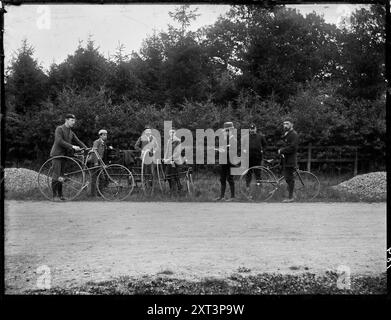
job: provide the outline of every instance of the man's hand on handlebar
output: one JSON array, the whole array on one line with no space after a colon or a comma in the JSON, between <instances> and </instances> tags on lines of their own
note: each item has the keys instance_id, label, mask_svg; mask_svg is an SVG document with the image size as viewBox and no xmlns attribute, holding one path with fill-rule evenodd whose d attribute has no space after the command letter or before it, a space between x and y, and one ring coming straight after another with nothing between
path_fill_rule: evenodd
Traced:
<instances>
[{"instance_id":1,"label":"man's hand on handlebar","mask_svg":"<svg viewBox=\"0 0 391 320\"><path fill-rule=\"evenodd\" d=\"M81 151L81 148L79 146L73 145L72 147L76 152Z\"/></svg>"}]
</instances>

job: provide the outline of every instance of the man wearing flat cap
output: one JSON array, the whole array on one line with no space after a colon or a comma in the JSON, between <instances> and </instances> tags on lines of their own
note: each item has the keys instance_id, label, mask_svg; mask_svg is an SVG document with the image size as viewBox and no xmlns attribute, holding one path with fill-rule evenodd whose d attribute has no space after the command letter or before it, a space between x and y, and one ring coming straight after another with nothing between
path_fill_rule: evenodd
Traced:
<instances>
[{"instance_id":1,"label":"man wearing flat cap","mask_svg":"<svg viewBox=\"0 0 391 320\"><path fill-rule=\"evenodd\" d=\"M283 200L283 202L293 202L294 198L293 196L295 183L294 178L294 173L297 166L298 137L297 132L293 128L293 123L290 118L286 118L283 122L283 126L284 132L282 139L284 142L284 146L278 150L278 154L283 155L283 161L284 175L288 188L288 199Z\"/></svg>"},{"instance_id":2,"label":"man wearing flat cap","mask_svg":"<svg viewBox=\"0 0 391 320\"><path fill-rule=\"evenodd\" d=\"M92 150L95 150L101 159L104 159L107 149L106 142L108 133L106 129L102 129L98 131L99 138L93 142L93 145ZM91 176L91 183L90 196L96 196L96 177L98 169L92 169ZM94 167L99 165L99 160L93 151L89 155L89 159L88 161L89 165Z\"/></svg>"},{"instance_id":3,"label":"man wearing flat cap","mask_svg":"<svg viewBox=\"0 0 391 320\"><path fill-rule=\"evenodd\" d=\"M67 114L65 117L65 123L57 127L55 131L55 138L50 154L51 157L57 156L72 155L74 151L79 151L80 147L87 148L85 144L81 141L80 141L76 135L71 129L75 125L76 119L73 114ZM59 179L63 173L63 160L59 159L53 159L53 165L52 186L53 200L65 200L63 196L62 187L62 183ZM72 142L74 142L78 145L73 145Z\"/></svg>"},{"instance_id":4,"label":"man wearing flat cap","mask_svg":"<svg viewBox=\"0 0 391 320\"><path fill-rule=\"evenodd\" d=\"M235 200L235 187L233 177L231 173L231 169L234 165L231 163L229 154L230 146L238 142L233 134L234 127L232 122L224 122L224 129L223 136L224 142L223 146L218 148L218 152L226 153L227 157L227 163L220 164L220 175L221 191L219 197L214 200L218 201L226 199L225 198L226 184L227 180L230 188L231 197L226 201L231 201Z\"/></svg>"}]
</instances>

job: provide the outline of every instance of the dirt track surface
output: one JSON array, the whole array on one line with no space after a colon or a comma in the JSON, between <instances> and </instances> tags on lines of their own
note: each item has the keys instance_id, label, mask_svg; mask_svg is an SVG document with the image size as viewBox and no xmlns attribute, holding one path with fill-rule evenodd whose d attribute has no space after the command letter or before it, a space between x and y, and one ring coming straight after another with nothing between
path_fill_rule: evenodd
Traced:
<instances>
[{"instance_id":1,"label":"dirt track surface","mask_svg":"<svg viewBox=\"0 0 391 320\"><path fill-rule=\"evenodd\" d=\"M57 203L39 202L5 201L5 277L6 293L21 293L27 289L37 289L37 268L43 265L50 267L52 286L66 287L92 281L108 280L116 276L154 274L169 270L178 278L195 279L205 277L223 277L237 271L241 266L250 269L250 274L265 272L289 273L308 272L322 273L328 270L335 270L342 265L348 266L353 274L377 274L386 271L386 203L298 203L288 204L222 203L124 202L120 203L90 202Z\"/></svg>"}]
</instances>

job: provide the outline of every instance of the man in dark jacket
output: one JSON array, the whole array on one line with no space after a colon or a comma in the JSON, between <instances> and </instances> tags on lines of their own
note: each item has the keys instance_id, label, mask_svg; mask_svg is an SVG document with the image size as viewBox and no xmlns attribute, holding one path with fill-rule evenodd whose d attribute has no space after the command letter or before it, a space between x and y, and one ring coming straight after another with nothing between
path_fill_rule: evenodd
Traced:
<instances>
[{"instance_id":1,"label":"man in dark jacket","mask_svg":"<svg viewBox=\"0 0 391 320\"><path fill-rule=\"evenodd\" d=\"M284 200L283 202L293 202L294 200L293 195L295 182L294 179L294 173L297 166L298 135L297 132L293 129L293 125L292 120L286 119L283 123L283 127L285 132L282 138L284 142L284 146L278 150L278 154L283 155L284 176L287 183L288 187L289 198Z\"/></svg>"},{"instance_id":2,"label":"man in dark jacket","mask_svg":"<svg viewBox=\"0 0 391 320\"><path fill-rule=\"evenodd\" d=\"M65 123L62 125L57 127L55 131L55 140L50 153L51 157L57 156L72 155L74 151L79 151L81 146L83 148L87 148L85 144L81 141L80 141L76 135L71 129L75 125L76 117L72 114L67 114L65 117ZM62 182L58 180L63 174L64 165L63 160L57 158L52 160L53 164L52 187L53 196L53 200L64 200L62 190ZM80 146L78 146L72 144L73 141Z\"/></svg>"},{"instance_id":3,"label":"man in dark jacket","mask_svg":"<svg viewBox=\"0 0 391 320\"><path fill-rule=\"evenodd\" d=\"M266 147L266 141L265 136L261 133L257 133L257 128L255 124L251 124L249 130L249 135L244 137L243 139L248 141L248 150L244 149L243 150L244 153L248 153L249 161L249 168L256 166L260 166L262 163L263 153ZM252 171L249 171L246 175L246 186L249 187L251 182L252 176ZM259 172L260 171L256 170L254 171L255 175L256 181L260 180ZM242 142L242 146L247 145Z\"/></svg>"},{"instance_id":4,"label":"man in dark jacket","mask_svg":"<svg viewBox=\"0 0 391 320\"><path fill-rule=\"evenodd\" d=\"M220 184L221 182L220 196L214 200L216 201L225 200L226 182L228 181L230 188L231 197L225 201L235 201L235 187L233 177L231 173L231 169L234 165L231 163L229 155L230 151L230 146L237 143L235 136L233 134L234 127L232 122L224 122L224 130L223 139L225 140L222 147L220 147L216 150L219 152L226 153L227 157L227 163L220 165Z\"/></svg>"}]
</instances>

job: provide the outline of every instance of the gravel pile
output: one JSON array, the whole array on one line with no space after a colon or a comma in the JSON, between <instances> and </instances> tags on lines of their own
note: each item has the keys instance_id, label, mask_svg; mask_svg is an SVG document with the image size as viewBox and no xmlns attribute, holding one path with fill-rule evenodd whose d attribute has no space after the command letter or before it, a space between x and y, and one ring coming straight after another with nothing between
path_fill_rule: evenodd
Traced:
<instances>
[{"instance_id":1,"label":"gravel pile","mask_svg":"<svg viewBox=\"0 0 391 320\"><path fill-rule=\"evenodd\" d=\"M387 185L386 180L386 172L373 172L368 174L358 175L349 180L345 181L334 187L337 190L342 191L358 196L362 200L368 200L372 201L377 200L386 200Z\"/></svg>"},{"instance_id":2,"label":"gravel pile","mask_svg":"<svg viewBox=\"0 0 391 320\"><path fill-rule=\"evenodd\" d=\"M26 193L38 188L38 173L35 171L23 168L5 168L5 189L7 192Z\"/></svg>"}]
</instances>

